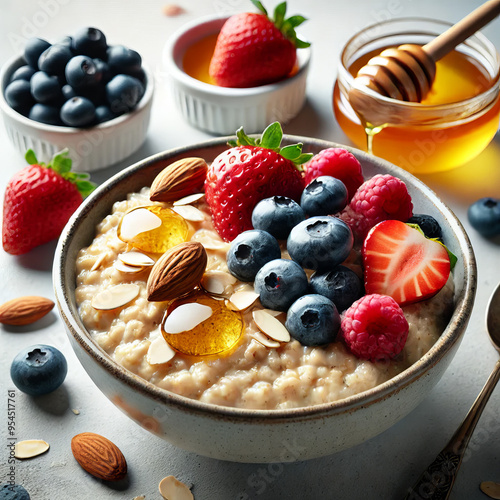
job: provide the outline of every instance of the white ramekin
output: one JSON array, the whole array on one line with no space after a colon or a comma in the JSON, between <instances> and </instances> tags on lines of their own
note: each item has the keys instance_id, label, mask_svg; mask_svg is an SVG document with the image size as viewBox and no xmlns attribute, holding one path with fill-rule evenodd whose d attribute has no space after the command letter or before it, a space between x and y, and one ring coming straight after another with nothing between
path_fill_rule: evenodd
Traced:
<instances>
[{"instance_id":1,"label":"white ramekin","mask_svg":"<svg viewBox=\"0 0 500 500\"><path fill-rule=\"evenodd\" d=\"M306 82L311 52L309 48L298 50L299 71L291 77L276 83L252 88L226 88L204 83L184 73L182 61L186 50L192 44L206 36L219 32L227 17L214 16L196 20L185 25L170 37L165 46L163 57L165 66L169 74L175 102L185 119L194 126L211 133L224 135L233 134L242 125L247 133L261 132L267 125L275 121L286 123L297 115L305 102L306 90Z\"/></svg>"},{"instance_id":2,"label":"white ramekin","mask_svg":"<svg viewBox=\"0 0 500 500\"><path fill-rule=\"evenodd\" d=\"M4 96L4 90L8 83L13 72L25 63L22 57L13 57L2 68L0 72L0 110L2 114L7 134L15 148L24 156L27 149L33 149L40 160L48 160L57 152L68 147L74 170L90 172L105 168L126 158L138 149L144 142L149 124L154 90L154 82L148 69L143 67L147 77L145 94L136 108L131 112L120 116L112 120L90 128L77 128L44 124L30 119L13 110L6 102Z\"/></svg>"}]
</instances>

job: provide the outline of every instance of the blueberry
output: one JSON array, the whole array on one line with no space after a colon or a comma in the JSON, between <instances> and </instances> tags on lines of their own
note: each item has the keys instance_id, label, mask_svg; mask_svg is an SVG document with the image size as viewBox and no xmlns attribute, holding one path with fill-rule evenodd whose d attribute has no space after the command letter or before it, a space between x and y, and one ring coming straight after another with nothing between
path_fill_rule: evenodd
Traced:
<instances>
[{"instance_id":1,"label":"blueberry","mask_svg":"<svg viewBox=\"0 0 500 500\"><path fill-rule=\"evenodd\" d=\"M62 45L55 45L57 44L51 46L40 55L38 62L38 66L40 70L52 75L60 77L64 77L65 68L67 63L73 56L73 54L68 46Z\"/></svg>"},{"instance_id":2,"label":"blueberry","mask_svg":"<svg viewBox=\"0 0 500 500\"><path fill-rule=\"evenodd\" d=\"M43 71L37 71L32 77L30 82L31 92L36 101L41 103L52 104L57 103L63 100L61 86L57 77L56 76L52 76Z\"/></svg>"},{"instance_id":3,"label":"blueberry","mask_svg":"<svg viewBox=\"0 0 500 500\"><path fill-rule=\"evenodd\" d=\"M40 55L52 45L45 40L40 38L29 38L25 45L24 52L24 58L29 66L37 70L39 69L38 62Z\"/></svg>"},{"instance_id":4,"label":"blueberry","mask_svg":"<svg viewBox=\"0 0 500 500\"><path fill-rule=\"evenodd\" d=\"M93 61L96 67L98 73L101 74L101 82L105 84L106 83L111 79L111 72L107 63L101 59L95 58Z\"/></svg>"},{"instance_id":5,"label":"blueberry","mask_svg":"<svg viewBox=\"0 0 500 500\"><path fill-rule=\"evenodd\" d=\"M69 60L65 69L65 75L67 83L75 89L96 85L102 80L102 73L99 73L93 59L87 56L79 55Z\"/></svg>"},{"instance_id":6,"label":"blueberry","mask_svg":"<svg viewBox=\"0 0 500 500\"><path fill-rule=\"evenodd\" d=\"M63 382L67 373L67 363L63 354L57 348L47 345L37 344L24 349L17 354L12 363L10 372L12 380L19 390L33 396L38 396L52 392L58 388Z\"/></svg>"},{"instance_id":7,"label":"blueberry","mask_svg":"<svg viewBox=\"0 0 500 500\"><path fill-rule=\"evenodd\" d=\"M340 316L334 303L329 299L321 295L315 294L309 294L301 297L294 302L288 310L285 325L291 336L302 344L309 346L318 346L333 342L336 338L340 328Z\"/></svg>"},{"instance_id":8,"label":"blueberry","mask_svg":"<svg viewBox=\"0 0 500 500\"><path fill-rule=\"evenodd\" d=\"M268 232L278 239L286 239L294 226L305 219L305 215L303 210L298 203L288 197L280 196L272 196L274 197L264 199L258 202L252 213L252 224L255 229L260 229Z\"/></svg>"},{"instance_id":9,"label":"blueberry","mask_svg":"<svg viewBox=\"0 0 500 500\"><path fill-rule=\"evenodd\" d=\"M483 236L488 237L492 237L500 234L500 199L496 199L487 197L477 201L468 208L468 218L471 225Z\"/></svg>"},{"instance_id":10,"label":"blueberry","mask_svg":"<svg viewBox=\"0 0 500 500\"><path fill-rule=\"evenodd\" d=\"M301 196L300 204L304 211L308 216L329 215L337 213L346 206L348 199L348 193L345 184L340 180L330 176L320 176L309 183L304 190Z\"/></svg>"},{"instance_id":11,"label":"blueberry","mask_svg":"<svg viewBox=\"0 0 500 500\"><path fill-rule=\"evenodd\" d=\"M287 259L277 259L269 262L262 267L258 272L255 278L254 286L255 290L260 296L261 304L266 308L281 311L287 311L291 304L301 296L307 293L308 287L307 275L302 267L295 262Z\"/></svg>"},{"instance_id":12,"label":"blueberry","mask_svg":"<svg viewBox=\"0 0 500 500\"><path fill-rule=\"evenodd\" d=\"M142 60L139 53L122 45L115 45L108 48L107 55L107 60L109 67L113 74L125 74L132 75L141 69Z\"/></svg>"},{"instance_id":13,"label":"blueberry","mask_svg":"<svg viewBox=\"0 0 500 500\"><path fill-rule=\"evenodd\" d=\"M75 89L68 84L64 84L61 89L63 97L64 100L68 100L72 98L77 96Z\"/></svg>"},{"instance_id":14,"label":"blueberry","mask_svg":"<svg viewBox=\"0 0 500 500\"><path fill-rule=\"evenodd\" d=\"M60 115L60 111L59 107L48 105L49 104L36 103L31 109L28 116L32 120L51 125L61 125Z\"/></svg>"},{"instance_id":15,"label":"blueberry","mask_svg":"<svg viewBox=\"0 0 500 500\"><path fill-rule=\"evenodd\" d=\"M106 38L103 32L96 28L90 27L85 27L76 32L72 41L72 48L75 53L88 56L92 58L98 58L105 59L108 46L106 40Z\"/></svg>"},{"instance_id":16,"label":"blueberry","mask_svg":"<svg viewBox=\"0 0 500 500\"><path fill-rule=\"evenodd\" d=\"M91 101L83 97L77 96L65 102L61 108L60 117L64 124L71 127L85 127L93 124L95 120L95 106Z\"/></svg>"},{"instance_id":17,"label":"blueberry","mask_svg":"<svg viewBox=\"0 0 500 500\"><path fill-rule=\"evenodd\" d=\"M108 105L106 97L106 90L105 85L94 85L96 86L91 86L78 89L77 93L80 97L84 97L93 103L95 107L102 105Z\"/></svg>"},{"instance_id":18,"label":"blueberry","mask_svg":"<svg viewBox=\"0 0 500 500\"><path fill-rule=\"evenodd\" d=\"M73 38L70 36L64 36L55 43L57 44L66 46L71 49L72 48L72 44Z\"/></svg>"},{"instance_id":19,"label":"blueberry","mask_svg":"<svg viewBox=\"0 0 500 500\"><path fill-rule=\"evenodd\" d=\"M110 108L104 105L101 105L96 107L95 113L96 117L96 122L98 123L102 123L113 119L117 116L110 110Z\"/></svg>"},{"instance_id":20,"label":"blueberry","mask_svg":"<svg viewBox=\"0 0 500 500\"><path fill-rule=\"evenodd\" d=\"M312 275L310 279L310 288L313 293L323 295L332 301L335 305L338 311L342 312L350 306L363 295L363 285L360 279L356 273L347 267L340 265L332 270L321 273L317 272Z\"/></svg>"},{"instance_id":21,"label":"blueberry","mask_svg":"<svg viewBox=\"0 0 500 500\"><path fill-rule=\"evenodd\" d=\"M440 226L438 222L435 218L430 215L426 214L414 214L411 218L407 220L407 223L414 224L418 225L427 238L436 239L442 239L442 231Z\"/></svg>"},{"instance_id":22,"label":"blueberry","mask_svg":"<svg viewBox=\"0 0 500 500\"><path fill-rule=\"evenodd\" d=\"M135 78L127 75L120 74L115 76L106 86L106 95L107 101L111 110L118 115L131 111L135 107L142 97L144 93L144 87L140 81Z\"/></svg>"},{"instance_id":23,"label":"blueberry","mask_svg":"<svg viewBox=\"0 0 500 500\"><path fill-rule=\"evenodd\" d=\"M353 236L349 226L340 219L330 216L316 216L305 220L294 227L291 232L287 240L287 248L291 258L305 268L320 271L324 271L333 269L347 258L353 246Z\"/></svg>"},{"instance_id":24,"label":"blueberry","mask_svg":"<svg viewBox=\"0 0 500 500\"><path fill-rule=\"evenodd\" d=\"M28 65L24 65L15 70L10 79L10 82L21 79L22 80L30 81L30 80L33 75L37 70Z\"/></svg>"},{"instance_id":25,"label":"blueberry","mask_svg":"<svg viewBox=\"0 0 500 500\"><path fill-rule=\"evenodd\" d=\"M257 273L263 265L272 260L278 259L282 256L279 244L275 238L270 234L264 231L258 230L249 230L241 233L233 240L227 253L227 263L229 271L237 278L242 281L253 281Z\"/></svg>"},{"instance_id":26,"label":"blueberry","mask_svg":"<svg viewBox=\"0 0 500 500\"><path fill-rule=\"evenodd\" d=\"M15 110L23 114L27 114L34 103L33 97L31 93L31 89L30 82L23 80L15 80L8 85L5 89L4 96L7 103Z\"/></svg>"},{"instance_id":27,"label":"blueberry","mask_svg":"<svg viewBox=\"0 0 500 500\"><path fill-rule=\"evenodd\" d=\"M30 496L24 487L18 484L9 484L5 483L5 484L0 485L0 498L3 500L30 500Z\"/></svg>"}]
</instances>

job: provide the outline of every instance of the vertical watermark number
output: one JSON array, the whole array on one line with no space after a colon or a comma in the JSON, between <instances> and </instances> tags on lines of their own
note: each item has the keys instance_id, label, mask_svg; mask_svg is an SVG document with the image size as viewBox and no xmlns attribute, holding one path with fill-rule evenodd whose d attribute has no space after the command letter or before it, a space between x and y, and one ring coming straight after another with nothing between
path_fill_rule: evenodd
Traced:
<instances>
[{"instance_id":1,"label":"vertical watermark number","mask_svg":"<svg viewBox=\"0 0 500 500\"><path fill-rule=\"evenodd\" d=\"M7 389L7 424L6 445L8 457L7 462L8 466L7 471L7 476L6 481L9 486L14 487L16 483L16 471L15 448L15 444L17 439L16 432L16 391L12 389Z\"/></svg>"}]
</instances>

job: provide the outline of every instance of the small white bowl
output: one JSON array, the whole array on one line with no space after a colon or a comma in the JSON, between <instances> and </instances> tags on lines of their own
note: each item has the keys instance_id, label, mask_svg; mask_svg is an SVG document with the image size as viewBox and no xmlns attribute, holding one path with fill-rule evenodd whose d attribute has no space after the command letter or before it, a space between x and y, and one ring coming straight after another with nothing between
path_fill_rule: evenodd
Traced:
<instances>
[{"instance_id":1,"label":"small white bowl","mask_svg":"<svg viewBox=\"0 0 500 500\"><path fill-rule=\"evenodd\" d=\"M32 120L22 115L10 107L4 97L4 91L14 71L25 63L22 57L16 56L7 61L0 71L0 110L2 114L7 134L16 149L24 156L27 149L33 149L40 159L47 160L59 151L68 147L74 170L87 172L99 170L121 161L137 150L144 142L149 124L154 88L154 82L150 72L143 66L146 76L146 84L145 93L138 105L132 112L120 116L114 119L90 128L78 128L49 125Z\"/></svg>"},{"instance_id":2,"label":"small white bowl","mask_svg":"<svg viewBox=\"0 0 500 500\"><path fill-rule=\"evenodd\" d=\"M297 115L303 106L306 94L306 82L311 52L309 48L297 50L299 69L293 76L272 84L249 88L226 88L202 82L188 75L183 69L183 58L187 48L204 37L219 32L228 17L212 16L187 24L171 36L165 45L163 57L165 66L170 76L175 101L184 118L195 127L216 134L233 134L242 125L247 133L261 132L270 123L277 121L285 124Z\"/></svg>"}]
</instances>

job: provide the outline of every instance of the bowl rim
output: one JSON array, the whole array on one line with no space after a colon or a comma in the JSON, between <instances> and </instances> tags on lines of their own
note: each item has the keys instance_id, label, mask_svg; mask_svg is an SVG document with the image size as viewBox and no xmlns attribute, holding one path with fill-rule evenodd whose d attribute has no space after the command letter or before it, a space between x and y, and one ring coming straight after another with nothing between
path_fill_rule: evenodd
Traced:
<instances>
[{"instance_id":1,"label":"bowl rim","mask_svg":"<svg viewBox=\"0 0 500 500\"><path fill-rule=\"evenodd\" d=\"M149 105L153 97L155 84L152 73L146 64L142 63L142 68L146 75L145 93L137 105L132 111L125 113L107 121L91 127L80 128L61 125L51 125L32 120L13 109L7 102L4 96L4 92L9 82L8 81L16 69L27 64L22 55L14 55L5 62L0 69L0 111L22 125L41 132L58 133L65 135L76 135L91 131L104 131L118 125L131 119Z\"/></svg>"},{"instance_id":2,"label":"bowl rim","mask_svg":"<svg viewBox=\"0 0 500 500\"><path fill-rule=\"evenodd\" d=\"M72 316L69 293L71 287L66 280L65 263L65 254L82 221L100 197L141 170L178 155L193 156L200 149L223 147L232 136L211 139L197 144L163 151L139 161L118 173L99 186L82 204L72 216L59 239L55 253L53 269L53 281L57 306L68 331L93 360L109 373L133 390L137 390L147 397L170 406L215 418L224 417L231 420L274 421L291 421L322 418L327 415L354 411L388 398L404 389L438 363L462 338L472 311L477 283L476 261L471 243L461 223L448 206L425 184L408 172L380 158L368 154L355 148L328 141L300 136L284 135L284 142L291 143L302 142L306 145L321 149L332 147L341 147L353 153L361 162L366 161L382 166L387 172L413 184L445 215L463 253L464 287L455 298L455 307L452 317L442 334L426 354L405 370L389 380L370 389L337 401L310 406L286 409L252 409L229 407L202 402L179 395L159 387L129 371L117 363L97 345L79 318Z\"/></svg>"},{"instance_id":3,"label":"bowl rim","mask_svg":"<svg viewBox=\"0 0 500 500\"><path fill-rule=\"evenodd\" d=\"M216 14L198 18L184 24L169 37L164 45L162 58L165 66L171 78L183 84L192 90L208 96L239 99L237 98L259 96L272 93L277 91L292 84L302 76L308 69L311 57L311 47L297 49L297 58L299 66L298 71L291 76L277 82L265 85L254 87L242 88L222 87L203 82L190 76L182 70L176 62L175 51L182 38L188 34L189 32L201 27L214 27L213 33L216 33L215 28L222 26L223 22L230 17L227 15ZM193 42L182 47L183 50Z\"/></svg>"}]
</instances>

